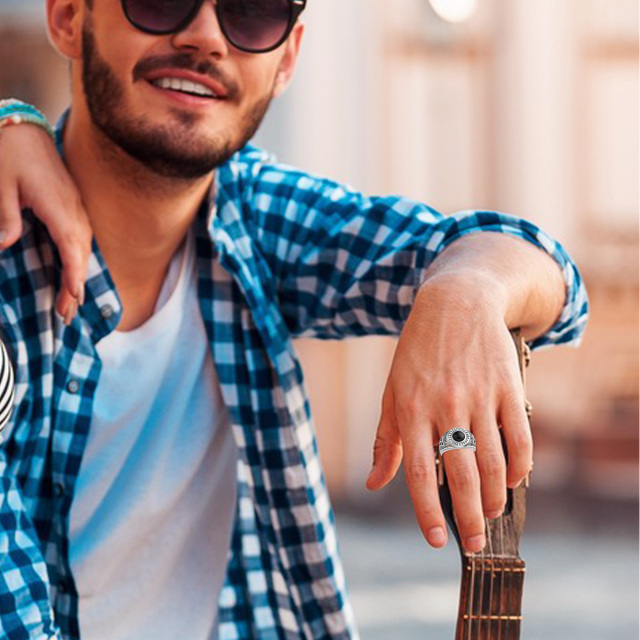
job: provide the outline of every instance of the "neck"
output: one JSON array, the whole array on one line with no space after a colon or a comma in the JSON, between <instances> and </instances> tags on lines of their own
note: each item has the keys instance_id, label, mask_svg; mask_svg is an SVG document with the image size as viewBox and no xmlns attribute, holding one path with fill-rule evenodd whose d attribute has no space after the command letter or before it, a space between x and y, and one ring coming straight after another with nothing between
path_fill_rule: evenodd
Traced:
<instances>
[{"instance_id":1,"label":"neck","mask_svg":"<svg viewBox=\"0 0 640 640\"><path fill-rule=\"evenodd\" d=\"M92 125L87 113L82 109L73 109L65 126L63 145L66 164L80 192L95 237L121 297L127 293L156 288L162 283L172 257L180 245L193 221L212 183L213 172L202 178L188 181L163 178L148 170L117 147Z\"/></svg>"},{"instance_id":2,"label":"neck","mask_svg":"<svg viewBox=\"0 0 640 640\"><path fill-rule=\"evenodd\" d=\"M524 561L517 557L495 556L463 555L462 574L458 617L455 640L483 639L490 640L519 640L522 620L521 607L525 566Z\"/></svg>"}]
</instances>

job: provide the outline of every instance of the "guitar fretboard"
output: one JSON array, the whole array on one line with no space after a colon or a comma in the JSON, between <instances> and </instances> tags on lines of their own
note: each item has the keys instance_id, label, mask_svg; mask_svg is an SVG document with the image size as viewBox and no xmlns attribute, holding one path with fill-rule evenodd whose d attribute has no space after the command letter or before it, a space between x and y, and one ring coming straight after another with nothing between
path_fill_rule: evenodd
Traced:
<instances>
[{"instance_id":1,"label":"guitar fretboard","mask_svg":"<svg viewBox=\"0 0 640 640\"><path fill-rule=\"evenodd\" d=\"M481 556L472 554L463 556L460 599L456 640L518 640L520 636L522 594L525 570L525 563L520 557L509 557Z\"/></svg>"}]
</instances>

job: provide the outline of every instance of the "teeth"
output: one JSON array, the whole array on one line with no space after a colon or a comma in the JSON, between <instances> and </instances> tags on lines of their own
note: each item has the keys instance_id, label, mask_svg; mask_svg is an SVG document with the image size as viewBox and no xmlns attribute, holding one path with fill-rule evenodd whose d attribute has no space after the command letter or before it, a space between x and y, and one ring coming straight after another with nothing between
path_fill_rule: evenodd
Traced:
<instances>
[{"instance_id":1,"label":"teeth","mask_svg":"<svg viewBox=\"0 0 640 640\"><path fill-rule=\"evenodd\" d=\"M174 90L192 94L201 95L211 97L216 97L216 95L207 87L199 83L184 79L163 77L152 81L153 84L162 88Z\"/></svg>"}]
</instances>

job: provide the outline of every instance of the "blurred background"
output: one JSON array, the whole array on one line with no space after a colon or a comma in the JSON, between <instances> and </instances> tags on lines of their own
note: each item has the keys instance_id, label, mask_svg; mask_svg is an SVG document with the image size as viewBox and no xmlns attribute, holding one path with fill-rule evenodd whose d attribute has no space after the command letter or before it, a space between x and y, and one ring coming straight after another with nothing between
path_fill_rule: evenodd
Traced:
<instances>
[{"instance_id":1,"label":"blurred background","mask_svg":"<svg viewBox=\"0 0 640 640\"><path fill-rule=\"evenodd\" d=\"M582 347L535 351L527 378L528 396L533 405L534 472L527 500L527 525L520 553L527 563L521 636L526 640L628 640L638 638L638 137L638 1L629 0L310 0L305 17L307 28L297 75L288 93L274 103L256 140L286 162L342 181L370 194L400 193L424 201L443 213L472 208L505 211L530 219L560 240L577 262L587 284L592 312ZM383 391L396 339L376 337L338 342L297 341L306 374L325 472L336 513L338 532L348 582L363 640L452 638L458 598L459 558L452 535L444 550L433 550L420 535L401 469L393 482L376 494L365 490ZM55 121L69 99L67 65L50 49L44 27L43 0L0 0L0 96L30 100Z\"/></svg>"}]
</instances>

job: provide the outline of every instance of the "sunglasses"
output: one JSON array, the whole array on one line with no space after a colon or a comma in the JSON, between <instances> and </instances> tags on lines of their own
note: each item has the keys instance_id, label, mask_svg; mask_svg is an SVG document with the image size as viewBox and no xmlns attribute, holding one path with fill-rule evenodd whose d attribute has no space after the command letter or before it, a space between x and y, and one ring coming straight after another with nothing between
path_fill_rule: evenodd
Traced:
<instances>
[{"instance_id":1,"label":"sunglasses","mask_svg":"<svg viewBox=\"0 0 640 640\"><path fill-rule=\"evenodd\" d=\"M242 51L250 53L264 53L275 49L286 40L298 17L305 8L307 0L215 0L215 11L221 31L230 44ZM205 0L121 0L124 14L132 25L143 32L158 35L166 35L181 31L195 18Z\"/></svg>"}]
</instances>

